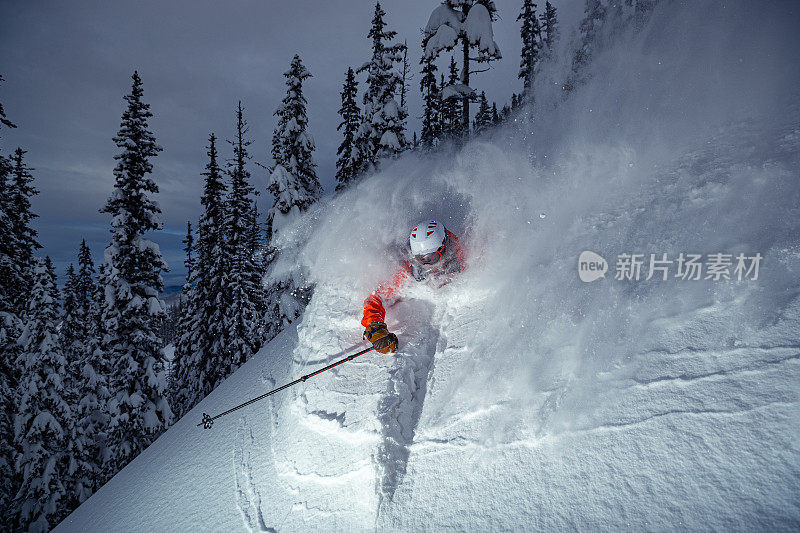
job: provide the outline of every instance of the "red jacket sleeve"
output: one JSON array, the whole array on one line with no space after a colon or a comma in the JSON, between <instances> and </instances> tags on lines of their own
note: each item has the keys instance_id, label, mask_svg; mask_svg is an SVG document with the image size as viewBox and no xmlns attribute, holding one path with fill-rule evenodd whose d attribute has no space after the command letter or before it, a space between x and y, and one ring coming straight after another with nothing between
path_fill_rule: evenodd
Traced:
<instances>
[{"instance_id":1,"label":"red jacket sleeve","mask_svg":"<svg viewBox=\"0 0 800 533\"><path fill-rule=\"evenodd\" d=\"M395 274L391 277L389 281L380 285L378 289L365 299L362 319L361 324L366 327L373 322L385 322L385 309L383 305L383 298L391 298L408 278L411 272L411 264L406 261Z\"/></svg>"}]
</instances>

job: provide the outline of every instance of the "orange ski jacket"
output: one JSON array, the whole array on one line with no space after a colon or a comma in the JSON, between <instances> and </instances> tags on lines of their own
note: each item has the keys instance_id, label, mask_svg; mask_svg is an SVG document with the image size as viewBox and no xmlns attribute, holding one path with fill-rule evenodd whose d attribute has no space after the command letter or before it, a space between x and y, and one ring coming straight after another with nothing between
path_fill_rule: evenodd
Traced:
<instances>
[{"instance_id":1,"label":"orange ski jacket","mask_svg":"<svg viewBox=\"0 0 800 533\"><path fill-rule=\"evenodd\" d=\"M442 260L443 268L439 271L428 273L420 271L410 261L406 260L389 280L383 283L370 295L364 301L362 324L366 328L371 322L385 322L385 309L382 300L392 298L410 278L421 282L430 275L434 276L461 271L466 269L465 256L456 236L446 229L447 243L445 254Z\"/></svg>"}]
</instances>

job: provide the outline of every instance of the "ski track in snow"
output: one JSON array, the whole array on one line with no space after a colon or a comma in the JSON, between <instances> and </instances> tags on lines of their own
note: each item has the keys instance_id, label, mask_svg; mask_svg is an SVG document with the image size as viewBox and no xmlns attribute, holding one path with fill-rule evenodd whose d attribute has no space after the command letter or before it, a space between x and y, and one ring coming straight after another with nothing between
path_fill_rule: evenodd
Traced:
<instances>
[{"instance_id":1,"label":"ski track in snow","mask_svg":"<svg viewBox=\"0 0 800 533\"><path fill-rule=\"evenodd\" d=\"M377 489L381 506L385 500L390 500L405 474L409 451L424 403L428 381L433 369L436 347L440 336L434 327L424 325L430 324L432 316L430 305L425 305L419 320L405 329L418 332L411 338L403 338L404 344L399 355L393 358L386 391L378 404L377 416L381 424L381 443L375 456L377 479ZM391 311L402 313L402 309L398 308Z\"/></svg>"},{"instance_id":2,"label":"ski track in snow","mask_svg":"<svg viewBox=\"0 0 800 533\"><path fill-rule=\"evenodd\" d=\"M267 527L262 516L261 504L262 498L253 478L253 474L251 454L256 444L252 431L248 425L246 417L242 416L237 431L237 443L234 453L234 463L236 484L237 504L247 527L252 531L275 531Z\"/></svg>"}]
</instances>

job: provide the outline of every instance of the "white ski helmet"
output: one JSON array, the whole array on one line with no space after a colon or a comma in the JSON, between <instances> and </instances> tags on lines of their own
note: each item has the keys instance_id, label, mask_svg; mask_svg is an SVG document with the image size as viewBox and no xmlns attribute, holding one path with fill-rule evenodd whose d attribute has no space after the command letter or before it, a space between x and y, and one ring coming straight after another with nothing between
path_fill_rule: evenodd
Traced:
<instances>
[{"instance_id":1,"label":"white ski helmet","mask_svg":"<svg viewBox=\"0 0 800 533\"><path fill-rule=\"evenodd\" d=\"M446 240L446 231L444 225L434 220L431 220L420 223L411 230L409 241L412 255L417 256L421 256L433 253L440 249Z\"/></svg>"}]
</instances>

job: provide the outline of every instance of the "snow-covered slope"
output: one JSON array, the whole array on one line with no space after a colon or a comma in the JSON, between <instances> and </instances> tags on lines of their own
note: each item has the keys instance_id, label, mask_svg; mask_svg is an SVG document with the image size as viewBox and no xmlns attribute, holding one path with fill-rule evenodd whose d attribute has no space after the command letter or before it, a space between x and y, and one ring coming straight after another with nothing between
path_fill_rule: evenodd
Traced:
<instances>
[{"instance_id":1,"label":"snow-covered slope","mask_svg":"<svg viewBox=\"0 0 800 533\"><path fill-rule=\"evenodd\" d=\"M319 208L286 233L286 265L303 264L318 287L298 327L279 336L62 523L59 531L277 530L281 531L640 529L795 530L800 527L800 119L797 14L786 4L662 2L650 26L637 38L596 57L594 78L564 103L547 80L562 79L558 64L538 80L539 107L530 110L532 123L515 125L455 152L429 157L408 155ZM411 286L388 311L388 323L401 339L401 352L394 357L370 354L220 420L208 431L195 427L202 412L217 413L360 348L360 300L394 269L408 227L427 217L437 217L462 236L470 253L469 270L445 287ZM681 253L763 254L758 280L614 280L614 259L621 253L666 254L673 260ZM577 276L578 255L588 249L611 262L607 278L584 284Z\"/></svg>"}]
</instances>

